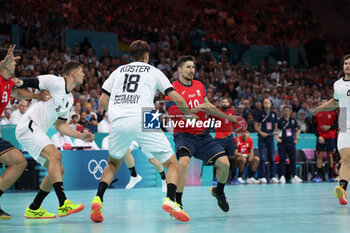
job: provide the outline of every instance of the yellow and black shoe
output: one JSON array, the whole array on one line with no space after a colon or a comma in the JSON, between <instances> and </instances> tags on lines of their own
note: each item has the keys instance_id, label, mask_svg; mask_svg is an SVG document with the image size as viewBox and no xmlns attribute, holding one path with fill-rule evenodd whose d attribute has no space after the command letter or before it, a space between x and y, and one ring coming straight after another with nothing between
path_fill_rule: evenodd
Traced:
<instances>
[{"instance_id":1,"label":"yellow and black shoe","mask_svg":"<svg viewBox=\"0 0 350 233\"><path fill-rule=\"evenodd\" d=\"M10 220L11 219L11 215L7 213L0 208L0 220Z\"/></svg>"},{"instance_id":2,"label":"yellow and black shoe","mask_svg":"<svg viewBox=\"0 0 350 233\"><path fill-rule=\"evenodd\" d=\"M39 209L35 210L33 210L28 207L27 208L25 212L24 217L30 219L43 219L56 218L56 215L52 213L46 212L48 211L40 207Z\"/></svg>"},{"instance_id":3,"label":"yellow and black shoe","mask_svg":"<svg viewBox=\"0 0 350 233\"><path fill-rule=\"evenodd\" d=\"M348 204L346 191L340 186L336 186L334 192L335 197L336 197L341 205L346 205Z\"/></svg>"},{"instance_id":4,"label":"yellow and black shoe","mask_svg":"<svg viewBox=\"0 0 350 233\"><path fill-rule=\"evenodd\" d=\"M99 196L95 196L92 202L91 206L91 210L90 219L95 222L102 222L104 219L102 212L102 208L103 208L102 202Z\"/></svg>"}]
</instances>

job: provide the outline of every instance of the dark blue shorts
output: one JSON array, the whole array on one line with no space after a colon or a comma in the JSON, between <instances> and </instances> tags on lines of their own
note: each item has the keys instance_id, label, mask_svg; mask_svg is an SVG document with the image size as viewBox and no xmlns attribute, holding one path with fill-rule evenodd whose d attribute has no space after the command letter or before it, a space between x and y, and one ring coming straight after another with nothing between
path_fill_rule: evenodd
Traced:
<instances>
[{"instance_id":1,"label":"dark blue shorts","mask_svg":"<svg viewBox=\"0 0 350 233\"><path fill-rule=\"evenodd\" d=\"M316 151L322 151L331 152L335 152L336 150L336 139L334 138L332 139L325 139L325 143L324 144L320 144L318 141L318 139L315 140L317 140L316 147Z\"/></svg>"},{"instance_id":2,"label":"dark blue shorts","mask_svg":"<svg viewBox=\"0 0 350 233\"><path fill-rule=\"evenodd\" d=\"M233 158L235 155L235 145L233 136L232 134L224 138L216 139L215 139L223 148L226 152L226 154L229 158Z\"/></svg>"},{"instance_id":3,"label":"dark blue shorts","mask_svg":"<svg viewBox=\"0 0 350 233\"><path fill-rule=\"evenodd\" d=\"M194 135L186 133L174 133L175 151L179 160L178 151L183 148L189 150L190 156L194 156L196 158L201 160L207 164L207 165L211 165L215 163L216 159L223 156L227 156L225 152L221 145L211 136L207 134Z\"/></svg>"},{"instance_id":4,"label":"dark blue shorts","mask_svg":"<svg viewBox=\"0 0 350 233\"><path fill-rule=\"evenodd\" d=\"M9 142L1 138L0 139L0 156L11 150L17 148L15 147Z\"/></svg>"}]
</instances>

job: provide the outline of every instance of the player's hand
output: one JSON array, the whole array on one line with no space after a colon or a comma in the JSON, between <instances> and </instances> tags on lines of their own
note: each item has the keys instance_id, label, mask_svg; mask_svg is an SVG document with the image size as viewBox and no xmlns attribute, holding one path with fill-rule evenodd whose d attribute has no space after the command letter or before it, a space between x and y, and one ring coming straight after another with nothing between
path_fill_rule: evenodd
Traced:
<instances>
[{"instance_id":1,"label":"player's hand","mask_svg":"<svg viewBox=\"0 0 350 233\"><path fill-rule=\"evenodd\" d=\"M203 103L194 108L190 109L191 113L197 113L201 111L205 111L208 107L208 104L207 103Z\"/></svg>"},{"instance_id":2,"label":"player's hand","mask_svg":"<svg viewBox=\"0 0 350 233\"><path fill-rule=\"evenodd\" d=\"M84 132L83 134L82 132L81 139L82 140L86 142L92 142L94 139L94 134L93 134L90 132Z\"/></svg>"},{"instance_id":3,"label":"player's hand","mask_svg":"<svg viewBox=\"0 0 350 233\"><path fill-rule=\"evenodd\" d=\"M294 144L297 144L298 143L298 139L295 139L294 142Z\"/></svg>"},{"instance_id":4,"label":"player's hand","mask_svg":"<svg viewBox=\"0 0 350 233\"><path fill-rule=\"evenodd\" d=\"M14 50L16 46L15 43L14 45L10 45L10 46L6 55L6 57L0 62L5 66L16 60L19 60L20 58L20 56L16 56L16 58L13 54Z\"/></svg>"},{"instance_id":5,"label":"player's hand","mask_svg":"<svg viewBox=\"0 0 350 233\"><path fill-rule=\"evenodd\" d=\"M331 128L332 127L328 125L324 125L322 127L321 125L321 129L324 131L322 132L325 132Z\"/></svg>"},{"instance_id":6,"label":"player's hand","mask_svg":"<svg viewBox=\"0 0 350 233\"><path fill-rule=\"evenodd\" d=\"M269 135L267 133L263 132L262 132L259 134L263 137L267 137Z\"/></svg>"},{"instance_id":7,"label":"player's hand","mask_svg":"<svg viewBox=\"0 0 350 233\"><path fill-rule=\"evenodd\" d=\"M23 81L21 79L14 77L16 78L13 78L10 80L14 82L16 87L21 87L23 85Z\"/></svg>"},{"instance_id":8,"label":"player's hand","mask_svg":"<svg viewBox=\"0 0 350 233\"><path fill-rule=\"evenodd\" d=\"M318 107L314 108L313 107L310 111L310 114L315 115L319 112L321 111L318 109Z\"/></svg>"},{"instance_id":9,"label":"player's hand","mask_svg":"<svg viewBox=\"0 0 350 233\"><path fill-rule=\"evenodd\" d=\"M45 90L41 91L38 95L38 98L37 99L42 101L46 101L50 99L51 97L49 92Z\"/></svg>"},{"instance_id":10,"label":"player's hand","mask_svg":"<svg viewBox=\"0 0 350 233\"><path fill-rule=\"evenodd\" d=\"M241 119L245 121L243 117L237 116L228 115L228 120L230 120L230 121L238 124L243 126L240 121L237 120L240 119Z\"/></svg>"},{"instance_id":11,"label":"player's hand","mask_svg":"<svg viewBox=\"0 0 350 233\"><path fill-rule=\"evenodd\" d=\"M324 144L325 143L325 139L321 136L318 137L318 141L320 144Z\"/></svg>"},{"instance_id":12,"label":"player's hand","mask_svg":"<svg viewBox=\"0 0 350 233\"><path fill-rule=\"evenodd\" d=\"M253 161L253 156L248 156L247 161L248 163L252 163Z\"/></svg>"},{"instance_id":13,"label":"player's hand","mask_svg":"<svg viewBox=\"0 0 350 233\"><path fill-rule=\"evenodd\" d=\"M277 143L282 143L282 139L280 138L278 138L276 139Z\"/></svg>"}]
</instances>

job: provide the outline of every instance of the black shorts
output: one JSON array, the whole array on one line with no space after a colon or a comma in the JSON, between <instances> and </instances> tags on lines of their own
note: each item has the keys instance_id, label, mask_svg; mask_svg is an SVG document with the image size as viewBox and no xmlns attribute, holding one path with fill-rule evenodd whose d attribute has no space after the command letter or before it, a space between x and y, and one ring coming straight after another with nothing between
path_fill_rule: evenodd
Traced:
<instances>
[{"instance_id":1,"label":"black shorts","mask_svg":"<svg viewBox=\"0 0 350 233\"><path fill-rule=\"evenodd\" d=\"M0 139L0 156L11 150L17 148L14 146L9 142L1 138Z\"/></svg>"},{"instance_id":2,"label":"black shorts","mask_svg":"<svg viewBox=\"0 0 350 233\"><path fill-rule=\"evenodd\" d=\"M208 134L193 135L188 133L175 133L174 138L176 153L183 148L189 150L190 156L194 156L196 158L201 160L207 164L210 165L214 164L217 158L227 155L222 147L213 137ZM178 160L179 158L177 154Z\"/></svg>"},{"instance_id":3,"label":"black shorts","mask_svg":"<svg viewBox=\"0 0 350 233\"><path fill-rule=\"evenodd\" d=\"M223 148L226 152L226 154L229 158L233 158L235 155L235 145L233 136L232 134L224 138L215 139Z\"/></svg>"},{"instance_id":4,"label":"black shorts","mask_svg":"<svg viewBox=\"0 0 350 233\"><path fill-rule=\"evenodd\" d=\"M331 152L335 152L336 150L336 139L334 138L332 139L325 139L325 143L324 144L320 144L317 139L316 147L316 151L320 152L322 151Z\"/></svg>"}]
</instances>

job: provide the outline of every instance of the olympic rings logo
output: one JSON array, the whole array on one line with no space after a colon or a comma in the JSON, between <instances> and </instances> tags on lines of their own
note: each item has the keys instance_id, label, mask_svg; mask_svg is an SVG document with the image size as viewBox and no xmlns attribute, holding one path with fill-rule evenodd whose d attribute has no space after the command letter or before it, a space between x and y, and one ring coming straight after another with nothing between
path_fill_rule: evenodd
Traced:
<instances>
[{"instance_id":1,"label":"olympic rings logo","mask_svg":"<svg viewBox=\"0 0 350 233\"><path fill-rule=\"evenodd\" d=\"M104 168L108 165L108 162L104 159L103 159L99 161L99 163L95 160L90 160L88 164L88 168L89 172L93 175L96 180L100 180L101 179ZM99 176L97 175L98 171L101 175ZM104 163L104 167L103 165Z\"/></svg>"}]
</instances>

